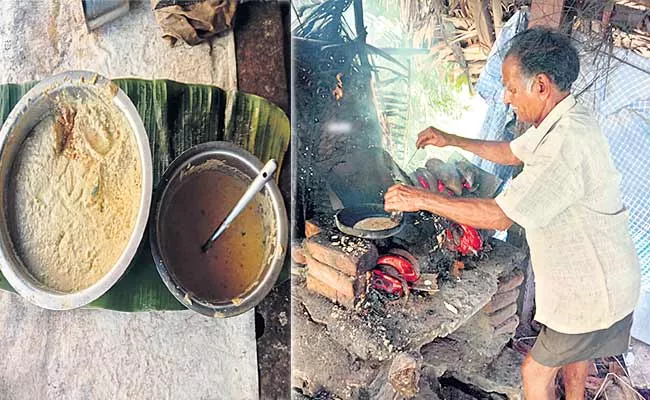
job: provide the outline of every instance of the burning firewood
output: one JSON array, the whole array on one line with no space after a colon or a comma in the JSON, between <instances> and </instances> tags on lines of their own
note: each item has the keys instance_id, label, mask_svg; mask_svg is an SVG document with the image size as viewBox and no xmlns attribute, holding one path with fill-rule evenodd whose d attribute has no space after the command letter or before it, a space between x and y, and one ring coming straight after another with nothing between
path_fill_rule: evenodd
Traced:
<instances>
[{"instance_id":1,"label":"burning firewood","mask_svg":"<svg viewBox=\"0 0 650 400\"><path fill-rule=\"evenodd\" d=\"M451 275L457 279L460 279L462 275L462 271L464 268L464 263L460 261L456 260L455 260L452 265Z\"/></svg>"},{"instance_id":2,"label":"burning firewood","mask_svg":"<svg viewBox=\"0 0 650 400\"><path fill-rule=\"evenodd\" d=\"M450 224L446 231L446 243L449 249L457 252L464 256L469 254L477 256L483 245L483 241L481 236L475 228L466 225L454 223L450 223Z\"/></svg>"},{"instance_id":3,"label":"burning firewood","mask_svg":"<svg viewBox=\"0 0 650 400\"><path fill-rule=\"evenodd\" d=\"M341 79L343 75L341 72L336 75L336 79L337 83L335 88L332 93L334 96L336 101L338 101L342 99L344 94L343 91L343 84Z\"/></svg>"}]
</instances>

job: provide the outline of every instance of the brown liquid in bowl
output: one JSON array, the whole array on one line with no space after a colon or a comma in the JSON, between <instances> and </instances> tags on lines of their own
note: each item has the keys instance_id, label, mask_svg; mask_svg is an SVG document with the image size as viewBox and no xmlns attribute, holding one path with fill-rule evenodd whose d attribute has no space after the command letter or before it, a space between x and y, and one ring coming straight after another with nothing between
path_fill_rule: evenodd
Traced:
<instances>
[{"instance_id":1,"label":"brown liquid in bowl","mask_svg":"<svg viewBox=\"0 0 650 400\"><path fill-rule=\"evenodd\" d=\"M257 280L263 266L265 251L263 242L264 232L261 202L265 200L261 193L257 195L224 233L217 239L206 253L202 252L201 246L232 209L250 184L241 177L213 169L201 168L184 175L175 190L165 202L167 206L162 210L161 221L161 250L165 264L185 289L202 299L215 302L230 300L239 296Z\"/></svg>"}]
</instances>

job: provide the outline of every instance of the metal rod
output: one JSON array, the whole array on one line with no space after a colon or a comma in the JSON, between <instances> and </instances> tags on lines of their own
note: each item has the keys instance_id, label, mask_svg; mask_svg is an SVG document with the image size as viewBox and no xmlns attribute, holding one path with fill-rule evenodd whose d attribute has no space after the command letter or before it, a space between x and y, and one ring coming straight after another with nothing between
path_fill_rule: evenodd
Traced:
<instances>
[{"instance_id":1,"label":"metal rod","mask_svg":"<svg viewBox=\"0 0 650 400\"><path fill-rule=\"evenodd\" d=\"M217 228L208 240L201 246L201 251L206 252L211 247L215 240L217 240L243 210L259 191L264 187L267 182L271 180L273 175L277 168L277 161L270 159L255 178L237 203L221 224Z\"/></svg>"}]
</instances>

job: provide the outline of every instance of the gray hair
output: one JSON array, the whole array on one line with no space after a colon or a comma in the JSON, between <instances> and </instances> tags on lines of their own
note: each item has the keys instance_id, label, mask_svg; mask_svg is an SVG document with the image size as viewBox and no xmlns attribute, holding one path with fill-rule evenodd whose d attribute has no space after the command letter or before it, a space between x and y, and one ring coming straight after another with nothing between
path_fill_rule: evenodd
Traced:
<instances>
[{"instance_id":1,"label":"gray hair","mask_svg":"<svg viewBox=\"0 0 650 400\"><path fill-rule=\"evenodd\" d=\"M548 28L537 27L521 32L511 39L511 46L503 59L512 56L518 60L524 78L527 83L528 90L530 90L533 78L538 74L543 73L547 75L553 83L562 91L568 91L577 78L580 68L580 61L577 51L571 43L568 36Z\"/></svg>"}]
</instances>

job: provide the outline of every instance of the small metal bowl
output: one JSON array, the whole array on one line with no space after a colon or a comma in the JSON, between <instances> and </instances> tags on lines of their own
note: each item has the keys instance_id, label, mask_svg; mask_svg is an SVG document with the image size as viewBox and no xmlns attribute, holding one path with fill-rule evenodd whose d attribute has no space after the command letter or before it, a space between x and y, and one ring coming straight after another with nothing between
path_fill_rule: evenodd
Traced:
<instances>
[{"instance_id":1,"label":"small metal bowl","mask_svg":"<svg viewBox=\"0 0 650 400\"><path fill-rule=\"evenodd\" d=\"M209 160L219 160L229 167L240 171L252 180L258 175L263 166L261 161L245 150L231 143L225 142L209 142L194 146L183 153L172 163L163 176L156 191L149 232L151 250L159 273L166 286L179 302L189 309L209 317L229 317L241 314L255 307L272 289L281 271L286 253L288 238L288 221L284 202L276 183L272 181L267 182L261 192L270 204L272 222L271 226L275 231L275 241L268 245L266 263L260 266L261 270L257 281L243 293L235 297L238 300L213 302L199 298L189 291L176 277L165 256L166 251L163 247L162 235L164 212L172 195L182 184L182 173L193 166L198 166ZM198 249L202 243L196 243ZM264 232L271 237L272 233Z\"/></svg>"},{"instance_id":2,"label":"small metal bowl","mask_svg":"<svg viewBox=\"0 0 650 400\"><path fill-rule=\"evenodd\" d=\"M152 186L152 161L148 138L142 121L135 107L125 93L107 79L91 72L83 71L74 71L60 74L43 80L22 97L13 109L4 123L0 132L0 206L2 217L0 221L0 270L11 286L23 297L34 304L43 308L55 310L73 309L84 306L100 297L118 281L125 271L136 253L146 227L151 200ZM55 109L53 99L57 93L67 93L82 98L91 98L98 95L98 89L104 90L108 84L115 93L111 103L117 113L121 113L125 118L134 136L140 160L142 192L136 221L125 248L115 264L102 278L86 289L74 292L63 292L44 286L31 275L14 249L10 233L7 202L9 184L14 161L25 139L31 131L43 118L53 114Z\"/></svg>"}]
</instances>

